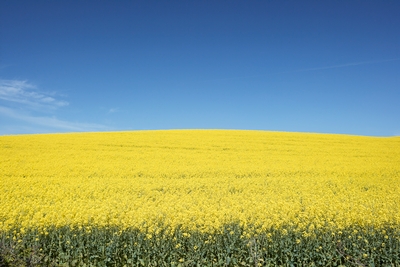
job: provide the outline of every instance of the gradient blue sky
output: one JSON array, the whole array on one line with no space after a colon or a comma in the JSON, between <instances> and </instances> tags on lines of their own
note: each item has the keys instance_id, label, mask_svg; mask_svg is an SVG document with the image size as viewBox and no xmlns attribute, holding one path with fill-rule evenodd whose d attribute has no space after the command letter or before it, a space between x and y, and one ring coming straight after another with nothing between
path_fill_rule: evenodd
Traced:
<instances>
[{"instance_id":1,"label":"gradient blue sky","mask_svg":"<svg viewBox=\"0 0 400 267\"><path fill-rule=\"evenodd\" d=\"M277 1L185 1L13 1L0 1L0 135L9 134L90 131L109 131L155 129L248 129L386 136L400 135L400 1Z\"/></svg>"}]
</instances>

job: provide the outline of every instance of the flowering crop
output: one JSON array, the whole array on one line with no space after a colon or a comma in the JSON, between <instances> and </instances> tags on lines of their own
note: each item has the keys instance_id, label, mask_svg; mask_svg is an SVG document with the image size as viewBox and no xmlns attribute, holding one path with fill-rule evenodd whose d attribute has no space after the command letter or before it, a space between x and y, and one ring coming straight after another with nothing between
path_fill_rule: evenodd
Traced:
<instances>
[{"instance_id":1,"label":"flowering crop","mask_svg":"<svg viewBox=\"0 0 400 267\"><path fill-rule=\"evenodd\" d=\"M276 230L285 236L285 231L299 236L293 241L300 245L304 238L315 237L317 232L335 234L353 229L400 229L400 137L386 138L340 135L252 131L196 130L171 130L104 133L83 133L6 136L0 137L0 232L7 233L15 231L21 235L33 229L43 234L49 229L84 229L90 233L91 229L112 228L121 231L135 230L145 234L150 239L161 234L168 238L174 235L178 229L187 235L195 233L206 236L223 234L227 225L235 224L242 229L238 240L246 240Z\"/></svg>"}]
</instances>

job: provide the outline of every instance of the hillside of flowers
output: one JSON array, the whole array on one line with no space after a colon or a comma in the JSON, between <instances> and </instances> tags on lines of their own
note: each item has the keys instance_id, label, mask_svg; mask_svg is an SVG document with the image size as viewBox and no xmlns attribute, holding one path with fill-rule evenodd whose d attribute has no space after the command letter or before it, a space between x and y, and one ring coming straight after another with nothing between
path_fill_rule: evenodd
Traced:
<instances>
[{"instance_id":1,"label":"hillside of flowers","mask_svg":"<svg viewBox=\"0 0 400 267\"><path fill-rule=\"evenodd\" d=\"M376 137L324 134L227 130L161 130L151 131L0 136L0 266L263 266L400 266L400 137Z\"/></svg>"}]
</instances>

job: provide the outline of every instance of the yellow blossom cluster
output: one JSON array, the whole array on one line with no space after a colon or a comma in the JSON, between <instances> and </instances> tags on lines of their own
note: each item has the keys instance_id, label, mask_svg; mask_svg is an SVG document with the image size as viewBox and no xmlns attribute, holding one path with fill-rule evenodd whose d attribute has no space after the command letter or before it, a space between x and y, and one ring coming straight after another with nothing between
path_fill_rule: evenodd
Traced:
<instances>
[{"instance_id":1,"label":"yellow blossom cluster","mask_svg":"<svg viewBox=\"0 0 400 267\"><path fill-rule=\"evenodd\" d=\"M255 131L217 130L170 130L166 131L148 131L0 136L0 231L15 228L43 228L51 226L98 226L115 225L124 228L138 228L157 232L162 227L177 227L204 232L218 231L224 224L236 222L252 230L260 231L273 227L293 226L306 235L316 228L340 229L352 225L379 227L384 224L400 225L400 137L372 137L340 135Z\"/></svg>"}]
</instances>

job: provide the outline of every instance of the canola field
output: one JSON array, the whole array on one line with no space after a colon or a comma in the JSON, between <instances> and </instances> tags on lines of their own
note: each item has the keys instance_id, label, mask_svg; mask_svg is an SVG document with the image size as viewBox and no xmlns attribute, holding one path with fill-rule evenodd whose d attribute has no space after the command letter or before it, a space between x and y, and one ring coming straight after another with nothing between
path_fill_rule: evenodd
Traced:
<instances>
[{"instance_id":1,"label":"canola field","mask_svg":"<svg viewBox=\"0 0 400 267\"><path fill-rule=\"evenodd\" d=\"M369 137L344 135L228 130L169 130L155 131L26 135L0 137L0 263L17 264L27 263L50 266L330 266L400 266L400 137Z\"/></svg>"}]
</instances>

